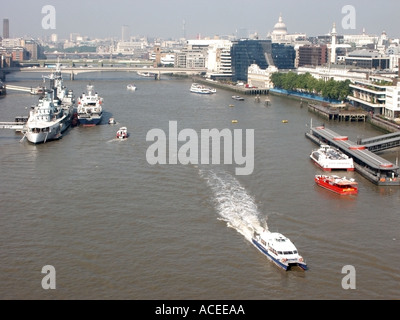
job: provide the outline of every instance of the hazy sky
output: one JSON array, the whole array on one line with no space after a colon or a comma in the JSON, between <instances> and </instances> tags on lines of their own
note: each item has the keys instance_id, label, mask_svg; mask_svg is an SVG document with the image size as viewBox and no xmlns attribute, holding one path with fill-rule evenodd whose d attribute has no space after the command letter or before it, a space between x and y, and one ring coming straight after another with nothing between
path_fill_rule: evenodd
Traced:
<instances>
[{"instance_id":1,"label":"hazy sky","mask_svg":"<svg viewBox=\"0 0 400 320\"><path fill-rule=\"evenodd\" d=\"M309 37L329 33L334 21L336 22L338 34L359 34L365 26L366 33L379 35L385 30L390 38L400 38L400 0L390 0L373 1L367 0L322 0L187 0L44 0L1 0L0 19L8 18L10 22L10 37L19 37L24 36L41 37L55 33L61 38L68 38L70 33L76 33L93 38L102 38L113 37L121 39L121 25L129 25L130 36L145 36L167 38L179 38L183 36L183 21L185 21L186 38L195 38L198 33L202 36L227 35L235 34L237 29L246 29L251 33L257 32L262 39L272 30L281 13L289 33L306 33ZM51 5L56 9L56 30L42 28L42 21L45 16L42 12L42 6ZM343 30L342 21L347 15L342 13L344 5L352 5L355 9L355 29ZM2 22L0 26L2 32Z\"/></svg>"}]
</instances>

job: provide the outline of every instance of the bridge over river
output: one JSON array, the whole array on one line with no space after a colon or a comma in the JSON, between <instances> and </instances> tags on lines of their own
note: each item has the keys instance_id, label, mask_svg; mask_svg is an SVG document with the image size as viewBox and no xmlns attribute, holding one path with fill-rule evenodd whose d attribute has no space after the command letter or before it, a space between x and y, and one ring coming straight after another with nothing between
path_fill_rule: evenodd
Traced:
<instances>
[{"instance_id":1,"label":"bridge over river","mask_svg":"<svg viewBox=\"0 0 400 320\"><path fill-rule=\"evenodd\" d=\"M63 66L61 69L61 73L69 75L71 80L74 80L76 76L82 73L97 72L144 72L154 74L155 79L160 79L162 74L185 75L193 76L194 75L200 75L205 73L208 70L204 68L191 68L157 67L149 67L143 68L143 66L138 67L122 66L108 67L110 66L100 67L96 67L92 66L86 67L69 67ZM7 73L15 72L30 73L40 73L44 74L52 72L55 68L43 67L33 67L25 68L14 67L8 68L1 69L4 78Z\"/></svg>"}]
</instances>

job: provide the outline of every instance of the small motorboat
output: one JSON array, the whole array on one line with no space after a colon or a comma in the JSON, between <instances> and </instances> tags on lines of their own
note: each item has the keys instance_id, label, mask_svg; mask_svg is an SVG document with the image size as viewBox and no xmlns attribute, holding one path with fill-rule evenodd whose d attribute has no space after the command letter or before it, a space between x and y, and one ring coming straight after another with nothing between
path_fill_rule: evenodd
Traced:
<instances>
[{"instance_id":1,"label":"small motorboat","mask_svg":"<svg viewBox=\"0 0 400 320\"><path fill-rule=\"evenodd\" d=\"M108 124L116 124L116 120L112 117L110 119L109 117Z\"/></svg>"},{"instance_id":2,"label":"small motorboat","mask_svg":"<svg viewBox=\"0 0 400 320\"><path fill-rule=\"evenodd\" d=\"M134 91L136 91L137 87L133 84L128 84L127 86L127 90Z\"/></svg>"},{"instance_id":3,"label":"small motorboat","mask_svg":"<svg viewBox=\"0 0 400 320\"><path fill-rule=\"evenodd\" d=\"M232 99L239 101L244 101L244 98L238 95L234 95L233 97L232 95Z\"/></svg>"},{"instance_id":4,"label":"small motorboat","mask_svg":"<svg viewBox=\"0 0 400 320\"><path fill-rule=\"evenodd\" d=\"M117 132L116 136L117 138L122 140L127 138L128 136L128 134L127 127L121 127Z\"/></svg>"}]
</instances>

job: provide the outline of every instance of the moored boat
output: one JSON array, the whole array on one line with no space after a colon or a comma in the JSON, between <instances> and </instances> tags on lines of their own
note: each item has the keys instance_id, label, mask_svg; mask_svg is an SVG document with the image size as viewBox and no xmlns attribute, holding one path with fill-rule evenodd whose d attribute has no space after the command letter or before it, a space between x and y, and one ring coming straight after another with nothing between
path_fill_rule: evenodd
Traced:
<instances>
[{"instance_id":1,"label":"moored boat","mask_svg":"<svg viewBox=\"0 0 400 320\"><path fill-rule=\"evenodd\" d=\"M322 187L338 194L343 195L353 195L358 194L358 183L353 179L348 179L345 177L340 177L336 175L315 175L314 179L318 186Z\"/></svg>"},{"instance_id":2,"label":"moored boat","mask_svg":"<svg viewBox=\"0 0 400 320\"><path fill-rule=\"evenodd\" d=\"M289 270L293 267L299 267L303 270L307 270L308 266L302 256L300 256L297 249L290 239L286 237L280 233L264 230L263 232L259 233L255 231L252 238L252 242L256 247L260 251L279 267L285 270Z\"/></svg>"},{"instance_id":3,"label":"moored boat","mask_svg":"<svg viewBox=\"0 0 400 320\"><path fill-rule=\"evenodd\" d=\"M43 95L45 92L45 88L42 86L38 86L35 88L31 88L31 92L29 92L33 95Z\"/></svg>"},{"instance_id":4,"label":"moored boat","mask_svg":"<svg viewBox=\"0 0 400 320\"><path fill-rule=\"evenodd\" d=\"M37 105L32 107L28 120L25 125L23 130L24 134L28 141L35 144L42 143L61 138L61 134L70 126L73 113L73 109L71 105L69 109L61 106L55 98L54 100L54 91L48 91L42 99L40 99Z\"/></svg>"},{"instance_id":5,"label":"moored boat","mask_svg":"<svg viewBox=\"0 0 400 320\"><path fill-rule=\"evenodd\" d=\"M35 144L44 143L51 140L55 140L61 138L63 132L67 130L72 125L75 106L75 96L72 90L66 88L63 83L61 69L61 65L58 61L55 69L49 76L43 76L44 80L49 80L49 89L45 89L39 100L37 105L33 106L30 111L28 119L22 130L24 134L23 140L26 137L28 141Z\"/></svg>"},{"instance_id":6,"label":"moored boat","mask_svg":"<svg viewBox=\"0 0 400 320\"><path fill-rule=\"evenodd\" d=\"M137 87L133 84L128 84L127 86L127 90L134 91L136 91Z\"/></svg>"},{"instance_id":7,"label":"moored boat","mask_svg":"<svg viewBox=\"0 0 400 320\"><path fill-rule=\"evenodd\" d=\"M128 136L128 134L127 127L121 127L117 132L116 136L117 138L122 140L127 138Z\"/></svg>"},{"instance_id":8,"label":"moored boat","mask_svg":"<svg viewBox=\"0 0 400 320\"><path fill-rule=\"evenodd\" d=\"M99 96L97 92L95 92L93 85L87 85L87 92L82 94L78 100L77 114L79 123L84 126L95 126L101 122L103 113L102 105L103 101L103 98Z\"/></svg>"},{"instance_id":9,"label":"moored boat","mask_svg":"<svg viewBox=\"0 0 400 320\"><path fill-rule=\"evenodd\" d=\"M137 74L143 77L155 77L155 74L150 72L142 72L138 71Z\"/></svg>"},{"instance_id":10,"label":"moored boat","mask_svg":"<svg viewBox=\"0 0 400 320\"><path fill-rule=\"evenodd\" d=\"M315 163L325 171L337 170L341 170L354 171L354 164L353 159L342 152L338 149L328 145L322 144L320 148L312 151L310 157Z\"/></svg>"}]
</instances>

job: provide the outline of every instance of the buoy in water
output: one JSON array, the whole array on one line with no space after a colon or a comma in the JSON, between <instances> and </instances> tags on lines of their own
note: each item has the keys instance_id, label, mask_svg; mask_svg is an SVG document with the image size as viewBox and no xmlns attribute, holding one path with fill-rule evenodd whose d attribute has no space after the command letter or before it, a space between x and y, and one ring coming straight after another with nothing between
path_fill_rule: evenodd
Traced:
<instances>
[{"instance_id":1,"label":"buoy in water","mask_svg":"<svg viewBox=\"0 0 400 320\"><path fill-rule=\"evenodd\" d=\"M282 123L288 123L288 120L282 120Z\"/></svg>"},{"instance_id":2,"label":"buoy in water","mask_svg":"<svg viewBox=\"0 0 400 320\"><path fill-rule=\"evenodd\" d=\"M232 123L238 123L238 120L232 120Z\"/></svg>"}]
</instances>

